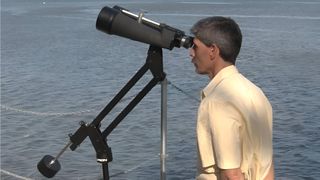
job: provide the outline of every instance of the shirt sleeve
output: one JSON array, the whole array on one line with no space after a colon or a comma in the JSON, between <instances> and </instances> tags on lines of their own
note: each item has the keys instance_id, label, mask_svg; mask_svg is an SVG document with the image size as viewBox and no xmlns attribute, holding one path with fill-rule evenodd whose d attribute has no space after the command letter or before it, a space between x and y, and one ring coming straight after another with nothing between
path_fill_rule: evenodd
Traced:
<instances>
[{"instance_id":1,"label":"shirt sleeve","mask_svg":"<svg viewBox=\"0 0 320 180\"><path fill-rule=\"evenodd\" d=\"M230 169L239 168L241 163L241 150L240 133L240 129L241 123L240 125L241 116L239 112L235 106L230 103L224 102L211 102L208 108L209 112L209 121L214 149L214 152L217 164L220 169Z\"/></svg>"}]
</instances>

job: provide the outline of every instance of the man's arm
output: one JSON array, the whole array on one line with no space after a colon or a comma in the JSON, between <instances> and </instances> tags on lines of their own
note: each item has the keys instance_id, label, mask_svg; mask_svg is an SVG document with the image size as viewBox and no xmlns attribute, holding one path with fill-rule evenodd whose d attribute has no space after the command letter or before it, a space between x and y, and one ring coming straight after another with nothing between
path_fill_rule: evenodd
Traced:
<instances>
[{"instance_id":1,"label":"man's arm","mask_svg":"<svg viewBox=\"0 0 320 180\"><path fill-rule=\"evenodd\" d=\"M242 173L240 168L235 168L237 169L221 169L220 174L221 180L244 180L244 176L243 173Z\"/></svg>"},{"instance_id":2,"label":"man's arm","mask_svg":"<svg viewBox=\"0 0 320 180\"><path fill-rule=\"evenodd\" d=\"M221 180L244 180L244 176L240 168L235 168L237 169L220 169L220 174ZM274 180L274 165L272 162L272 164L267 175L264 179L265 180Z\"/></svg>"},{"instance_id":3,"label":"man's arm","mask_svg":"<svg viewBox=\"0 0 320 180\"><path fill-rule=\"evenodd\" d=\"M274 180L274 165L272 161L272 164L267 175L264 179L265 180Z\"/></svg>"}]
</instances>

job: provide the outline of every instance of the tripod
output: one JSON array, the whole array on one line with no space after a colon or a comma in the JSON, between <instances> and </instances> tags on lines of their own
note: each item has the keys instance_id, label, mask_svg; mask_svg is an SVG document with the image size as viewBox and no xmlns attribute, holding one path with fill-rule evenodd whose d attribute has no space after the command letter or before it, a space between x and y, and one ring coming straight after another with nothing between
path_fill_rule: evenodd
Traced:
<instances>
[{"instance_id":1,"label":"tripod","mask_svg":"<svg viewBox=\"0 0 320 180\"><path fill-rule=\"evenodd\" d=\"M161 170L160 175L162 180L166 178L165 166L166 154L166 148L167 110L167 84L166 75L163 71L163 61L162 48L150 45L145 63L139 70L104 108L91 123L80 122L80 127L74 134L70 134L70 141L55 158L54 157L47 155L38 163L38 170L45 176L51 178L60 170L60 166L58 159L68 147L73 151L89 136L92 144L96 152L96 158L98 163L101 163L102 167L103 180L109 180L109 174L108 163L113 160L111 148L108 146L107 139L108 136L117 126L150 91L154 86L161 82L162 97L161 100L161 154L160 152ZM149 69L154 77L149 82L133 99L108 126L105 130L101 131L100 126L101 122L105 117L143 76Z\"/></svg>"}]
</instances>

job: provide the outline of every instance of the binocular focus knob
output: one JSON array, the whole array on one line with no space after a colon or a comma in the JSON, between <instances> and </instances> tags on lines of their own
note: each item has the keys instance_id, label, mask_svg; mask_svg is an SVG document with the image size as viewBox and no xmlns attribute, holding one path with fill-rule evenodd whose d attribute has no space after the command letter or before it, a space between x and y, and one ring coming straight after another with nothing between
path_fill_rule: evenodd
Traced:
<instances>
[{"instance_id":1,"label":"binocular focus knob","mask_svg":"<svg viewBox=\"0 0 320 180\"><path fill-rule=\"evenodd\" d=\"M46 177L48 178L52 178L61 168L61 166L57 159L56 160L53 156L47 155L45 155L37 165L37 167L40 173Z\"/></svg>"}]
</instances>

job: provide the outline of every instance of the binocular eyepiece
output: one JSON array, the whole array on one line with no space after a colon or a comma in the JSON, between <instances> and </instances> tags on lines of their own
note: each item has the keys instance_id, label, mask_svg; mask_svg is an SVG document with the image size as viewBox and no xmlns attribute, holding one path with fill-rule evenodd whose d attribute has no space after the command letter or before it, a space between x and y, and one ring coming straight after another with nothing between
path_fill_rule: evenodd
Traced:
<instances>
[{"instance_id":1,"label":"binocular eyepiece","mask_svg":"<svg viewBox=\"0 0 320 180\"><path fill-rule=\"evenodd\" d=\"M164 48L171 50L175 47L181 48L179 47L190 48L193 44L193 37L185 35L183 31L169 26L165 24L156 22L143 17L143 14L138 15L134 14L127 10L119 6L115 6L112 8L105 6L100 12L97 19L96 24L97 29L104 32L108 34L112 34L120 36L159 47Z\"/></svg>"}]
</instances>

